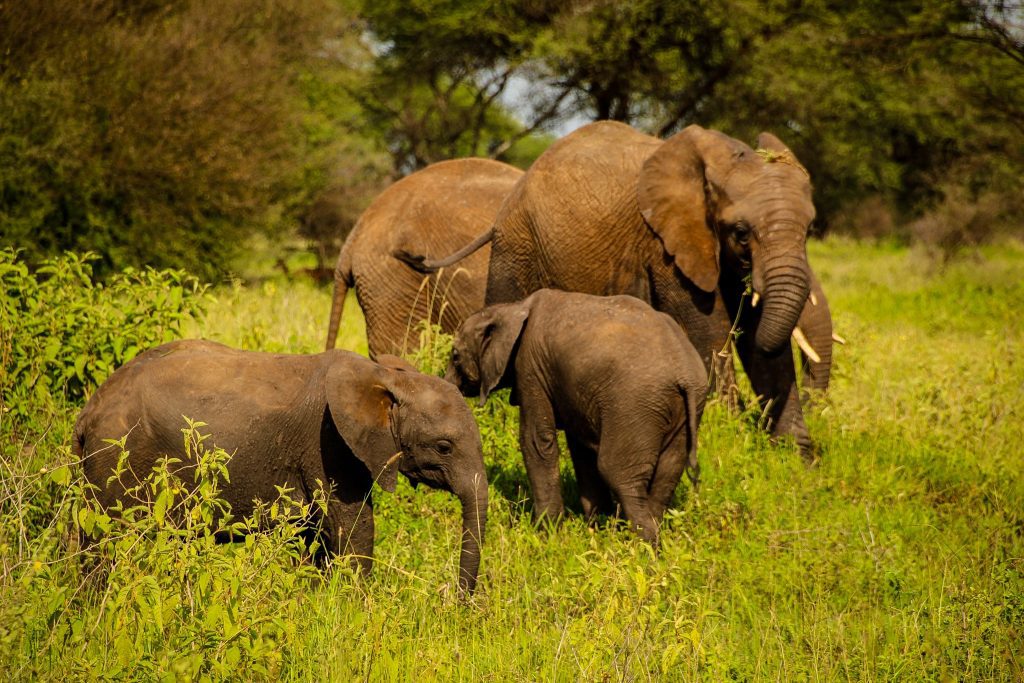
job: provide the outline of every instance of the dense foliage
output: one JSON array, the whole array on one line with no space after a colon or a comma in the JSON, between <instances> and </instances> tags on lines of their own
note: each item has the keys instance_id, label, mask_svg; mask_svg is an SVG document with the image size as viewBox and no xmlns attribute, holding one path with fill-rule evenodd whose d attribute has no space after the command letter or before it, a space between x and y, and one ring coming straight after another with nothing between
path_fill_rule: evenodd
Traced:
<instances>
[{"instance_id":1,"label":"dense foliage","mask_svg":"<svg viewBox=\"0 0 1024 683\"><path fill-rule=\"evenodd\" d=\"M386 49L376 68L382 77L399 74L429 85L434 94L447 93L444 85L470 81L480 90L473 103L499 101L497 92L525 79L527 96L514 106L530 127L562 117L622 120L664 137L693 122L751 141L760 130L772 130L787 142L813 173L821 227L836 226L864 234L890 233L901 223L946 202L981 207L985 219L964 233L958 225L918 226L915 236L935 241L960 228L959 238L981 240L994 228L1020 227L1019 175L1024 167L1024 32L1020 4L966 0L831 3L814 0L695 2L585 0L571 3L426 0L413 12L399 12L399 3L364 2L363 12ZM446 118L456 131L472 129L452 107L412 108L425 116ZM408 127L409 117L395 111L392 128L415 149L422 131ZM410 152L413 164L433 160L429 154ZM877 211L856 212L868 198ZM437 146L433 158L452 154L453 150Z\"/></svg>"},{"instance_id":2,"label":"dense foliage","mask_svg":"<svg viewBox=\"0 0 1024 683\"><path fill-rule=\"evenodd\" d=\"M792 146L815 180L820 228L915 238L952 250L962 243L982 242L995 232L1020 229L1019 177L1024 169L1024 39L1020 3L977 0L865 0L848 4L813 0L732 0L709 2L578 0L567 3L538 0L232 0L212 4L193 0L155 0L147 2L46 0L4 5L0 21L0 244L21 247L33 264L67 249L96 251L100 274L125 266L183 267L211 279L228 269L247 236L261 231L276 239L298 233L316 246L322 273L361 211L388 181L444 158L483 154L526 166L559 134L590 119L614 118L664 136L694 122L752 141L760 130L772 130Z\"/></svg>"},{"instance_id":3,"label":"dense foliage","mask_svg":"<svg viewBox=\"0 0 1024 683\"><path fill-rule=\"evenodd\" d=\"M318 190L342 136L337 120L341 113L319 109L315 78L309 75L314 66L328 61L317 54L324 42L341 31L343 17L329 0L231 0L213 3L178 0L159 2L46 0L28 3L6 3L0 13L0 233L0 244L26 249L33 262L64 250L93 250L101 256L100 270L126 266L185 267L208 278L223 271L245 236L258 229L277 230Z\"/></svg>"},{"instance_id":4,"label":"dense foliage","mask_svg":"<svg viewBox=\"0 0 1024 683\"><path fill-rule=\"evenodd\" d=\"M12 251L0 251L0 548L0 658L7 678L52 678L53 657L39 657L39 652L75 652L60 668L78 678L180 679L276 676L284 664L284 650L298 628L294 617L254 616L253 610L270 601L281 605L296 604L314 574L298 523L279 523L267 532L263 519L303 519L312 507L293 503L285 492L247 519L233 519L220 496L230 455L208 444L204 423L182 420L186 459L196 467L186 483L176 472L179 462L165 459L152 473L136 473L121 467L117 474L129 490L128 504L117 510L101 510L89 496L79 467L69 453L71 427L79 406L107 375L143 349L180 336L182 325L195 320L205 302L202 288L178 271L128 271L114 275L104 286L93 285L88 257L67 256L47 262L32 275ZM214 536L228 530L248 537L237 552L225 551Z\"/></svg>"},{"instance_id":5,"label":"dense foliage","mask_svg":"<svg viewBox=\"0 0 1024 683\"><path fill-rule=\"evenodd\" d=\"M4 372L0 386L0 409L23 419L52 400L79 402L96 388L108 375L144 349L180 337L182 324L202 312L205 287L181 271L125 270L102 284L94 284L91 264L97 260L94 254L72 255L43 261L34 274L15 250L0 250L0 363Z\"/></svg>"},{"instance_id":6,"label":"dense foliage","mask_svg":"<svg viewBox=\"0 0 1024 683\"><path fill-rule=\"evenodd\" d=\"M466 605L453 599L459 539L458 503L451 495L400 482L396 495L374 494L377 564L371 578L354 578L343 561L324 574L309 565L294 519L308 513L280 500L260 513L289 520L232 545L216 545L212 533L228 524L251 531L260 520L219 520L225 457L201 423L182 422L183 440L202 471L191 494L166 465L140 477L136 499L119 515L94 508L68 446L81 395L66 396L56 379L73 372L74 356L59 354L47 367L50 397L15 389L21 412L0 411L0 663L13 681L58 678L428 680L802 680L806 679L1011 680L1022 677L1019 643L1024 626L1024 479L1020 471L1019 436L1024 428L1024 330L1014 308L1024 295L1024 251L1018 243L980 249L977 259L929 271L933 262L919 251L832 240L811 244L811 256L848 345L837 349L831 393L808 412L809 425L822 447L822 463L808 469L791 446L770 444L753 413L733 415L715 399L706 409L698 446L704 480L697 492L684 481L666 518L659 555L609 519L590 529L579 518L571 465L563 458L564 489L573 514L555 529L536 529L529 521L528 485L518 448L517 411L498 395L477 412L491 487L491 511L479 593ZM19 287L4 288L9 340L46 348L47 310L27 303L47 286L71 308L108 306L88 338L63 338L95 357L110 352L122 326L131 342L163 339L166 332L213 338L238 347L297 352L319 350L329 294L305 281L267 280L258 286L216 287L210 300L184 295L178 309L157 303L160 293L181 285L177 274L153 274L131 286L133 311L152 310L128 325L115 311L126 302L83 287L78 276L26 275L11 258ZM352 296L338 343L365 352L365 334ZM437 372L448 340L425 329L417 363ZM4 391L27 380L6 355ZM50 264L54 273L76 273L82 263L71 257ZM208 310L201 319L186 314L203 300Z\"/></svg>"}]
</instances>

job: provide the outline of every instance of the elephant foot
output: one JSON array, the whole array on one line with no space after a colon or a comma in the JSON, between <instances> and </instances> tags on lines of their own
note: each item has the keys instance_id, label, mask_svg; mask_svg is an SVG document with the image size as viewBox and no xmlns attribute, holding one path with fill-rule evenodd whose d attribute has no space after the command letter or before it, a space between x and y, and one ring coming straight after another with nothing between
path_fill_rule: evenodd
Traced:
<instances>
[{"instance_id":1,"label":"elephant foot","mask_svg":"<svg viewBox=\"0 0 1024 683\"><path fill-rule=\"evenodd\" d=\"M533 513L533 524L539 528L547 530L552 530L558 527L564 517L564 510L553 507L549 506L543 510L539 511L536 508Z\"/></svg>"},{"instance_id":2,"label":"elephant foot","mask_svg":"<svg viewBox=\"0 0 1024 683\"><path fill-rule=\"evenodd\" d=\"M809 436L805 431L802 435L793 432L777 433L770 438L770 442L774 445L780 445L792 439L806 465L813 467L818 465L821 460L821 452L819 446Z\"/></svg>"}]
</instances>

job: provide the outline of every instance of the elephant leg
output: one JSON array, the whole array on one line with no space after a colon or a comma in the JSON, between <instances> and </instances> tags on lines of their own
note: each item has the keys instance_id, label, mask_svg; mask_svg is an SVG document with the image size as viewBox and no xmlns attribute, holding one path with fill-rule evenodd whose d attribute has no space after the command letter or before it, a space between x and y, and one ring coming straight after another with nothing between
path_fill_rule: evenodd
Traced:
<instances>
[{"instance_id":1,"label":"elephant leg","mask_svg":"<svg viewBox=\"0 0 1024 683\"><path fill-rule=\"evenodd\" d=\"M353 567L365 575L371 573L373 562L374 530L374 515L371 495L367 494L366 498L357 502L343 502L334 498L328 501L326 537L327 547L332 554L349 556Z\"/></svg>"},{"instance_id":2,"label":"elephant leg","mask_svg":"<svg viewBox=\"0 0 1024 683\"><path fill-rule=\"evenodd\" d=\"M561 491L559 468L559 452L553 407L541 390L529 387L519 387L521 409L520 422L520 443L528 476L533 494L535 522L544 519L555 520L563 514L564 508Z\"/></svg>"},{"instance_id":3,"label":"elephant leg","mask_svg":"<svg viewBox=\"0 0 1024 683\"><path fill-rule=\"evenodd\" d=\"M589 524L593 524L599 514L614 515L615 507L610 491L601 476L597 466L597 453L582 441L567 434L567 442L574 466L584 517Z\"/></svg>"},{"instance_id":4,"label":"elephant leg","mask_svg":"<svg viewBox=\"0 0 1024 683\"><path fill-rule=\"evenodd\" d=\"M331 460L325 471L319 463L310 467L304 483L308 492L315 491L320 485L317 481L330 481L333 487L327 498L327 504L322 533L328 555L350 555L353 567L367 574L371 571L373 562L374 530L374 520L371 477L364 466L349 455L346 461Z\"/></svg>"},{"instance_id":5,"label":"elephant leg","mask_svg":"<svg viewBox=\"0 0 1024 683\"><path fill-rule=\"evenodd\" d=\"M613 485L612 488L622 508L623 514L633 531L644 540L657 547L659 540L659 521L650 510L649 500L645 489L640 485L620 486Z\"/></svg>"},{"instance_id":6,"label":"elephant leg","mask_svg":"<svg viewBox=\"0 0 1024 683\"><path fill-rule=\"evenodd\" d=\"M608 483L633 531L643 539L657 546L659 530L658 519L652 514L648 493L661 443L643 443L644 439L636 440L635 435L626 430L617 430L612 427L613 437L602 440L598 455L598 468L603 480Z\"/></svg>"},{"instance_id":7,"label":"elephant leg","mask_svg":"<svg viewBox=\"0 0 1024 683\"><path fill-rule=\"evenodd\" d=\"M492 244L485 295L485 305L518 302L541 286L535 286L537 277L533 272L538 266L533 248L520 246L530 244L523 236L529 231L522 217L510 216L504 229L498 231Z\"/></svg>"},{"instance_id":8,"label":"elephant leg","mask_svg":"<svg viewBox=\"0 0 1024 683\"><path fill-rule=\"evenodd\" d=\"M739 403L732 358L732 319L721 291L717 289L711 293L700 291L685 278L663 252L659 243L654 245L653 260L650 267L652 297L650 303L657 310L667 313L677 321L701 357L709 377L710 387L718 391L733 408Z\"/></svg>"},{"instance_id":9,"label":"elephant leg","mask_svg":"<svg viewBox=\"0 0 1024 683\"><path fill-rule=\"evenodd\" d=\"M767 426L773 437L792 436L804 458L811 463L815 458L815 447L804 421L796 379L795 367L791 350L787 344L778 354L768 355L756 347L753 335L741 335L737 345L744 368L754 390L758 397L768 422Z\"/></svg>"},{"instance_id":10,"label":"elephant leg","mask_svg":"<svg viewBox=\"0 0 1024 683\"><path fill-rule=\"evenodd\" d=\"M686 467L688 456L689 431L684 423L669 440L659 456L649 490L649 506L651 514L660 523L666 509L670 506L672 497ZM698 478L698 472L692 472L691 477L695 486Z\"/></svg>"}]
</instances>

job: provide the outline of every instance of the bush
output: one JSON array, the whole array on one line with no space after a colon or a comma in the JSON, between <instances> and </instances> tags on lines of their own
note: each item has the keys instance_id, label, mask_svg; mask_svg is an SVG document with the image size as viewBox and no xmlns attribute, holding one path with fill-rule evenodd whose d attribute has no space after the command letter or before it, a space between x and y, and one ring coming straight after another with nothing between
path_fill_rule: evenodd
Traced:
<instances>
[{"instance_id":1,"label":"bush","mask_svg":"<svg viewBox=\"0 0 1024 683\"><path fill-rule=\"evenodd\" d=\"M120 464L115 475L126 483L128 502L112 510L101 510L87 493L89 486L67 463L39 472L26 472L13 463L15 475L0 480L1 499L29 499L55 487L63 492L50 525L29 539L11 539L17 508L4 507L0 519L0 547L23 549L7 556L0 588L0 658L8 675L37 677L59 668L78 677L160 680L207 680L277 678L284 664L289 640L295 636L302 616L298 606L317 570L306 562L302 522L323 499L311 504L296 504L285 492L244 520L231 522L229 506L220 498L230 456L221 449L207 449L201 422L186 421L183 431L186 460L165 459L138 480L131 481L122 439ZM216 537L227 534L244 537L246 543L223 546ZM72 552L79 535L89 543ZM50 655L46 659L36 656L41 649Z\"/></svg>"},{"instance_id":2,"label":"bush","mask_svg":"<svg viewBox=\"0 0 1024 683\"><path fill-rule=\"evenodd\" d=\"M47 260L33 273L13 249L0 250L0 365L4 369L0 382L0 410L8 411L17 419L28 419L33 411L55 409L55 400L80 402L112 372L144 349L180 337L182 323L202 314L206 287L181 271L128 268L105 284L93 283L92 263L98 258L93 254L69 255Z\"/></svg>"},{"instance_id":3,"label":"bush","mask_svg":"<svg viewBox=\"0 0 1024 683\"><path fill-rule=\"evenodd\" d=\"M936 258L945 264L962 249L987 243L1001 233L1011 234L1024 204L1019 197L992 191L973 197L962 188L957 186L945 187L943 200L908 226L911 236Z\"/></svg>"}]
</instances>

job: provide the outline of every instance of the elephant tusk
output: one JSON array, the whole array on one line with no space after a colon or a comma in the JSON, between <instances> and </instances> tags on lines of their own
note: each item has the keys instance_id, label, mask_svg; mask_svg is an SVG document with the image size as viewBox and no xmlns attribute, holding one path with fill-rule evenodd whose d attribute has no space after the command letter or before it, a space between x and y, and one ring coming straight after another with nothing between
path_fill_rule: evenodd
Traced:
<instances>
[{"instance_id":1,"label":"elephant tusk","mask_svg":"<svg viewBox=\"0 0 1024 683\"><path fill-rule=\"evenodd\" d=\"M821 362L820 356L816 353L799 327L795 327L793 331L792 335L797 344L800 348L811 361L817 363Z\"/></svg>"},{"instance_id":2,"label":"elephant tusk","mask_svg":"<svg viewBox=\"0 0 1024 683\"><path fill-rule=\"evenodd\" d=\"M836 333L834 331L832 334L832 340L842 345L844 345L847 343L846 339L845 339Z\"/></svg>"},{"instance_id":3,"label":"elephant tusk","mask_svg":"<svg viewBox=\"0 0 1024 683\"><path fill-rule=\"evenodd\" d=\"M809 295L809 299L811 303L813 306L817 306L818 304L817 298L813 291Z\"/></svg>"},{"instance_id":4,"label":"elephant tusk","mask_svg":"<svg viewBox=\"0 0 1024 683\"><path fill-rule=\"evenodd\" d=\"M752 297L751 304L753 308L757 307L760 300L760 295L758 291L754 291Z\"/></svg>"}]
</instances>

